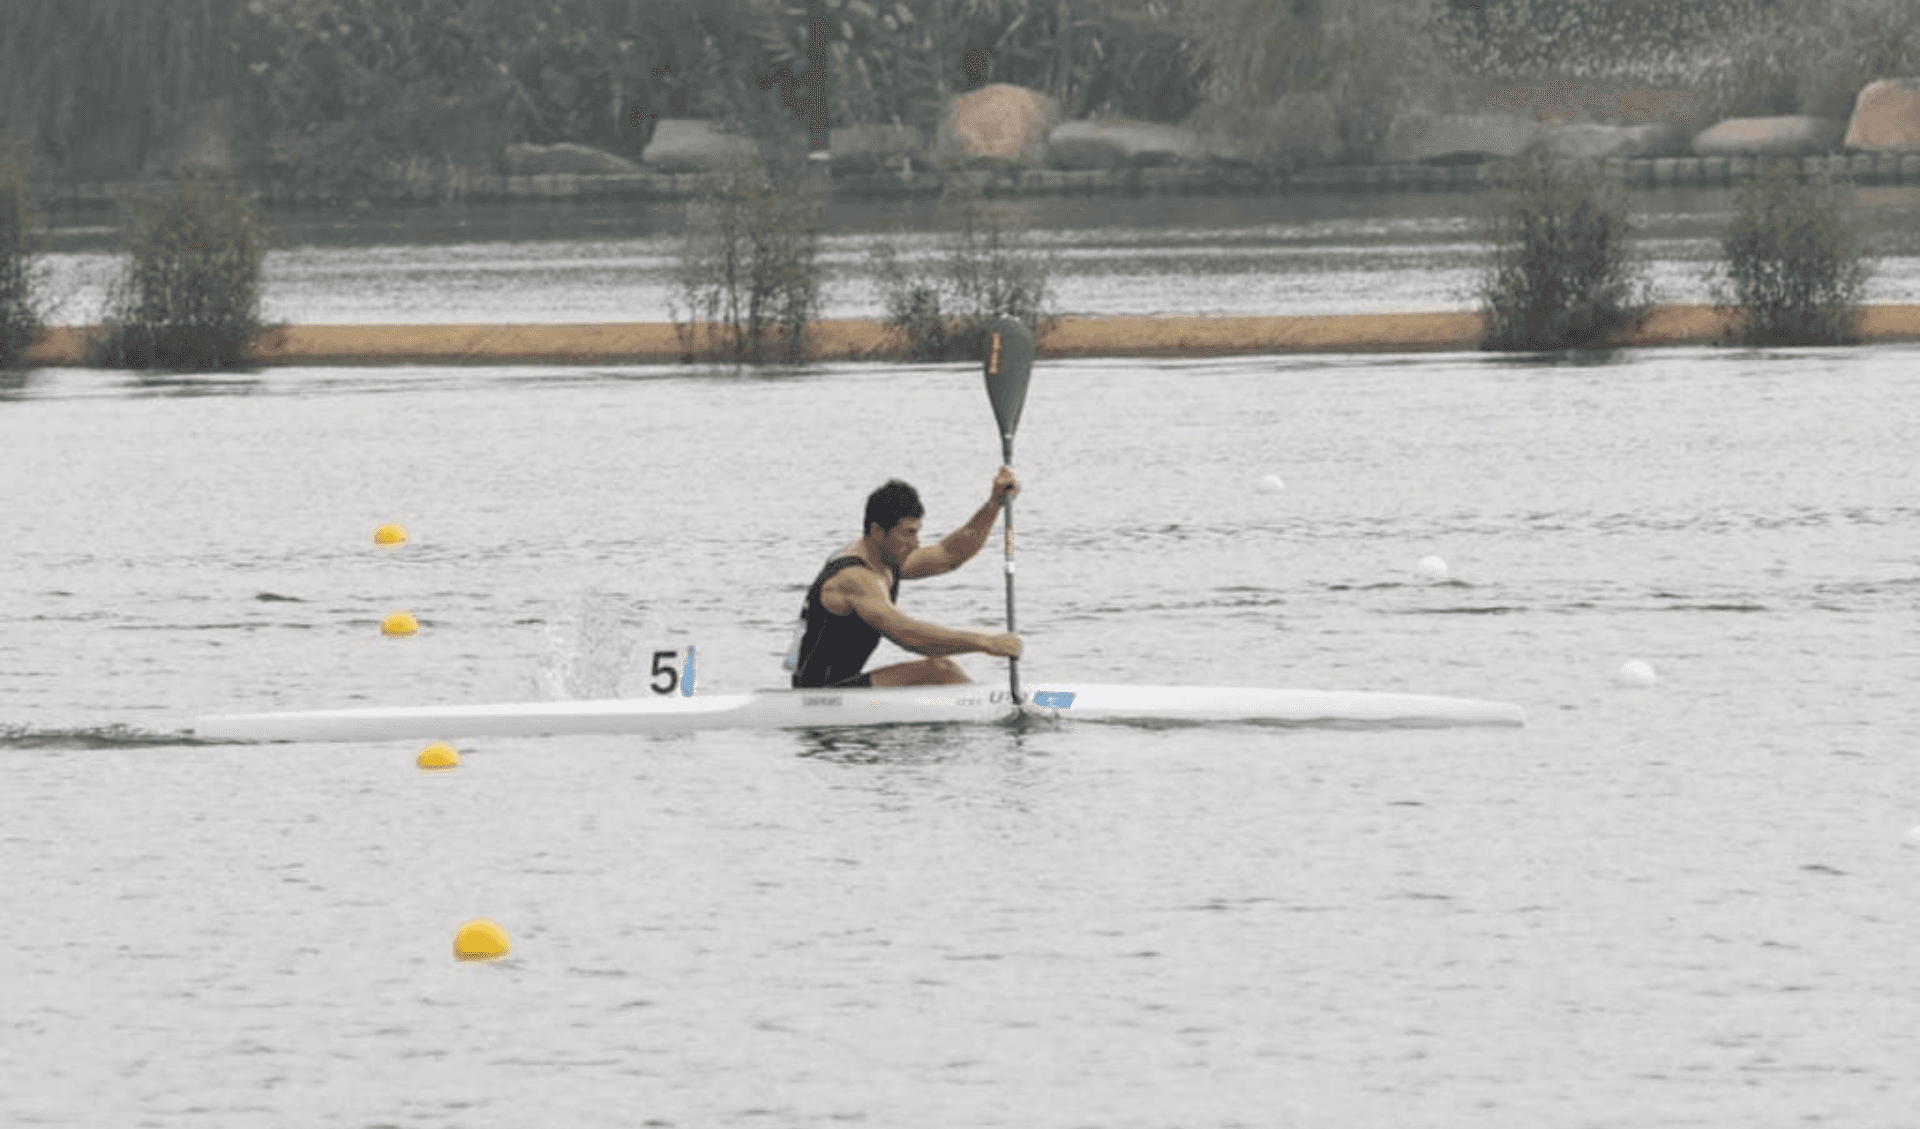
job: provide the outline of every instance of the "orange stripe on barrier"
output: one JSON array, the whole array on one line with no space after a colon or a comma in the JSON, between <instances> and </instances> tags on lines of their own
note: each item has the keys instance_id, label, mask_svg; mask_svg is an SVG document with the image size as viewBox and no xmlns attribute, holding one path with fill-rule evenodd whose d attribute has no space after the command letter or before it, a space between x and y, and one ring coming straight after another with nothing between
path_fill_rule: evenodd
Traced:
<instances>
[{"instance_id":1,"label":"orange stripe on barrier","mask_svg":"<svg viewBox=\"0 0 1920 1129\"><path fill-rule=\"evenodd\" d=\"M1400 313L1317 316L1207 317L1119 316L1059 319L1041 337L1036 353L1044 357L1172 356L1191 357L1250 354L1451 351L1476 349L1485 327L1484 315L1476 313ZM669 322L505 325L299 325L261 334L254 355L260 364L678 363L688 352ZM809 325L807 358L814 361L907 360L910 354L903 331L876 319L839 319ZM1712 344L1721 341L1735 319L1711 305L1657 306L1637 331L1618 333L1608 344L1623 347ZM1920 340L1920 305L1866 306L1860 322L1861 338L1869 342ZM105 331L97 327L56 327L46 330L31 348L30 364L75 365L83 363L89 340ZM778 357L785 334L775 330L765 346L766 356Z\"/></svg>"}]
</instances>

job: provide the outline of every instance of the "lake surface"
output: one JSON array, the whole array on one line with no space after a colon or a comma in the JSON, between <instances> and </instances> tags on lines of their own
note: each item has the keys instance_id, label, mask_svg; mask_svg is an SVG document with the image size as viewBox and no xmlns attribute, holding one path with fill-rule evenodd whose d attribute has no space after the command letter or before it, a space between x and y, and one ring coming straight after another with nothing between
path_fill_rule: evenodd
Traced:
<instances>
[{"instance_id":1,"label":"lake surface","mask_svg":"<svg viewBox=\"0 0 1920 1129\"><path fill-rule=\"evenodd\" d=\"M689 367L287 368L205 377L46 368L0 385L0 878L10 962L0 978L0 1123L21 1126L1237 1126L1723 1126L1908 1124L1920 969L1914 700L1920 693L1919 351L1895 348L1623 351L1607 357L1292 357L1041 363L1017 438L1018 611L1029 678L1405 691L1491 698L1527 707L1527 729L1345 731L1068 725L472 740L450 775L415 769L420 743L213 745L184 737L200 712L645 693L651 652L697 645L701 694L779 684L788 626L819 563L856 532L865 493L895 474L921 488L931 538L983 503L1000 453L977 366L830 365L738 375ZM977 629L1005 623L998 536L963 570L902 588L912 615ZM453 962L457 925L484 915L509 930L513 955L492 965ZM1630 658L1653 664L1659 686L1624 690L1611 677ZM420 617L418 637L381 639L378 621L402 608ZM412 533L395 552L370 540L389 521ZM978 681L1003 679L1003 663L963 657ZM1447 583L1417 574L1428 554L1451 564Z\"/></svg>"},{"instance_id":2,"label":"lake surface","mask_svg":"<svg viewBox=\"0 0 1920 1129\"><path fill-rule=\"evenodd\" d=\"M1067 315L1143 314L1260 316L1467 310L1487 251L1474 220L1486 194L1302 194L1287 197L1028 199L995 203L1001 222L1031 227L1016 246L1057 256L1054 306ZM686 217L682 205L595 204L483 205L410 209L301 209L270 213L285 246L268 252L263 268L263 317L298 324L661 322L686 318L672 282ZM824 218L822 318L882 317L885 303L872 284L866 249L879 237L896 240L904 260L932 267L940 255L936 206L924 201L834 205ZM1735 213L1732 190L1629 191L1637 244L1658 302L1707 302L1710 296L1699 275L1721 256L1718 237ZM1857 188L1865 246L1880 258L1862 298L1868 304L1920 304L1920 186ZM50 262L63 309L48 320L59 325L98 324L109 287L126 270L113 227L69 217Z\"/></svg>"}]
</instances>

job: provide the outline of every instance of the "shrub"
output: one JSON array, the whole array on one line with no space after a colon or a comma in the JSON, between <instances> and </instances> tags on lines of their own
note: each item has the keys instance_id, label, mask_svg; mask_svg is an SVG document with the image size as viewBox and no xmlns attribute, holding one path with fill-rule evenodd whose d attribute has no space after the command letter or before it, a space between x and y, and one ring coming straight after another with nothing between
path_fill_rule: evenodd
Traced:
<instances>
[{"instance_id":1,"label":"shrub","mask_svg":"<svg viewBox=\"0 0 1920 1129\"><path fill-rule=\"evenodd\" d=\"M1642 264L1628 254L1631 227L1624 191L1591 174L1592 165L1567 167L1555 161L1543 142L1536 141L1501 173L1488 199L1484 221L1494 248L1492 265L1477 294L1488 316L1488 330L1479 347L1490 350L1536 351L1593 347L1617 330L1638 324L1653 307L1648 283L1634 277Z\"/></svg>"},{"instance_id":2,"label":"shrub","mask_svg":"<svg viewBox=\"0 0 1920 1129\"><path fill-rule=\"evenodd\" d=\"M41 300L47 283L49 269L39 257L52 248L45 220L31 192L29 141L17 134L0 139L0 370L24 368L28 364L31 345L45 328L51 311Z\"/></svg>"},{"instance_id":3,"label":"shrub","mask_svg":"<svg viewBox=\"0 0 1920 1129\"><path fill-rule=\"evenodd\" d=\"M1804 183L1797 174L1797 161L1772 161L1760 174L1742 185L1735 195L1735 214L1721 238L1725 261L1708 269L1705 280L1719 308L1739 315L1740 327L1728 336L1736 343L1763 346L1857 343L1858 297L1871 270L1862 255L1859 225L1851 207L1849 185L1834 182L1824 171Z\"/></svg>"},{"instance_id":4,"label":"shrub","mask_svg":"<svg viewBox=\"0 0 1920 1129\"><path fill-rule=\"evenodd\" d=\"M817 260L822 203L819 193L796 186L777 187L759 158L738 158L705 178L702 198L688 204L688 226L677 276L680 292L688 307L689 322L681 322L677 301L672 317L687 360L701 359L758 362L767 359L768 337L777 327L784 338L783 359L797 362L805 357L804 331L819 306L822 269Z\"/></svg>"},{"instance_id":5,"label":"shrub","mask_svg":"<svg viewBox=\"0 0 1920 1129\"><path fill-rule=\"evenodd\" d=\"M895 241L876 240L869 246L869 258L876 285L886 309L887 321L904 336L910 359L916 362L947 360L949 346L945 322L942 316L939 281L923 269L917 270L902 265Z\"/></svg>"},{"instance_id":6,"label":"shrub","mask_svg":"<svg viewBox=\"0 0 1920 1129\"><path fill-rule=\"evenodd\" d=\"M184 181L173 199L159 206L136 205L122 236L131 257L130 272L112 287L104 320L106 331L90 348L88 364L102 367L197 369L235 367L249 363L253 339L268 326L259 320L260 266L273 233L264 219L246 200L205 182Z\"/></svg>"},{"instance_id":7,"label":"shrub","mask_svg":"<svg viewBox=\"0 0 1920 1129\"><path fill-rule=\"evenodd\" d=\"M1037 255L1015 249L1026 235L1025 225L1013 224L982 196L965 175L951 178L942 202L944 261L913 267L903 265L893 241L877 240L868 248L871 268L890 323L897 329L915 362L980 358L992 321L999 316L1015 317L1040 336L1057 318L1050 308L1051 278L1058 264L1055 255Z\"/></svg>"}]
</instances>

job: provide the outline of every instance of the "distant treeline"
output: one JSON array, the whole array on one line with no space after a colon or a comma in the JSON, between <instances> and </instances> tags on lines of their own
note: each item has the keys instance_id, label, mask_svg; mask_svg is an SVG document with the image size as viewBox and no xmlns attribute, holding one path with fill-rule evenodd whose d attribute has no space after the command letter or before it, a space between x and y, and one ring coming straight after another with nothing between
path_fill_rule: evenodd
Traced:
<instances>
[{"instance_id":1,"label":"distant treeline","mask_svg":"<svg viewBox=\"0 0 1920 1129\"><path fill-rule=\"evenodd\" d=\"M374 188L418 174L422 165L495 171L506 143L575 141L637 157L649 139L655 117L705 117L760 136L789 135L804 152L806 125L754 80L784 68L805 71L807 16L828 20L830 122L933 125L946 98L968 88L967 53L986 50L984 81L1017 83L1054 95L1066 117L1119 116L1155 121L1227 122L1286 93L1325 93L1342 106L1365 107L1355 137L1383 128L1377 120L1440 84L1561 69L1569 78L1621 72L1678 42L1699 45L1766 14L1822 12L1864 0L789 0L9 0L0 32L0 128L29 138L39 180L134 180L186 122L221 106L237 176L291 179L330 189Z\"/></svg>"}]
</instances>

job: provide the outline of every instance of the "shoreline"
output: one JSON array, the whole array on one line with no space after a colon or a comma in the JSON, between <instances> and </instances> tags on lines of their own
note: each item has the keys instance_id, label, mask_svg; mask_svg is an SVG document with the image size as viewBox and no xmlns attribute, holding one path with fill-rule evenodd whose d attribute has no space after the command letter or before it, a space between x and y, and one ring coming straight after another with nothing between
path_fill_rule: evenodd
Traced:
<instances>
[{"instance_id":1,"label":"shoreline","mask_svg":"<svg viewBox=\"0 0 1920 1129\"><path fill-rule=\"evenodd\" d=\"M1219 165L1180 165L1093 170L977 168L959 172L989 197L1281 195L1310 192L1421 192L1486 190L1509 161L1498 160L1452 165L1410 163L1318 167L1290 171ZM618 175L563 174L471 177L456 189L422 188L411 193L356 197L331 196L291 182L254 183L229 178L214 183L268 207L357 207L365 205L448 205L461 203L620 200L661 203L685 202L700 195L701 173L647 173ZM1886 152L1797 157L1698 157L1561 159L1557 164L1633 190L1734 188L1773 163L1793 163L1803 180L1821 171L1859 186L1920 185L1920 152ZM168 198L179 189L178 180L37 186L50 211L63 212ZM924 172L833 175L828 182L831 201L852 202L939 196L949 174Z\"/></svg>"},{"instance_id":2,"label":"shoreline","mask_svg":"<svg viewBox=\"0 0 1920 1129\"><path fill-rule=\"evenodd\" d=\"M1042 331L1035 352L1041 358L1136 357L1196 357L1263 354L1475 351L1485 327L1485 315L1469 312L1268 317L1142 316L1064 317ZM687 353L672 323L594 323L590 324L366 325L290 326L261 333L248 368L281 365L434 364L687 364ZM907 361L911 356L902 330L878 319L837 319L809 325L807 362ZM1735 317L1710 304L1657 305L1638 330L1616 333L1596 349L1720 344ZM1858 329L1862 344L1920 340L1920 305L1864 306ZM80 366L90 340L105 331L99 327L52 327L33 342L27 367ZM776 355L783 335L775 332L768 353Z\"/></svg>"}]
</instances>

